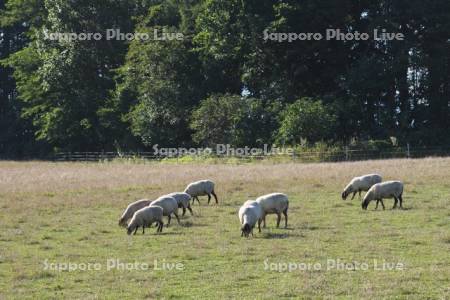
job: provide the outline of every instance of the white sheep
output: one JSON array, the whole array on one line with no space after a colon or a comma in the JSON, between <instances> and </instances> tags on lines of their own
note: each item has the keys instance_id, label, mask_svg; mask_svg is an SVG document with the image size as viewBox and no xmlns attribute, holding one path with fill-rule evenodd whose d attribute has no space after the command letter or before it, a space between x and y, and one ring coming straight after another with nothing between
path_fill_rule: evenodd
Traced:
<instances>
[{"instance_id":1,"label":"white sheep","mask_svg":"<svg viewBox=\"0 0 450 300\"><path fill-rule=\"evenodd\" d=\"M168 217L168 224L166 225L170 225L171 217L172 214L174 214L178 222L179 225L181 223L180 222L178 214L178 204L174 197L162 196L157 199L151 202L150 206L159 206L163 208L163 215Z\"/></svg>"},{"instance_id":2,"label":"white sheep","mask_svg":"<svg viewBox=\"0 0 450 300\"><path fill-rule=\"evenodd\" d=\"M163 224L162 217L163 219L163 209L159 206L147 206L135 212L127 228L127 234L130 235L134 229L134 234L136 234L138 228L142 226L142 234L146 233L145 232L145 227L151 227L151 223L156 222L158 225L157 232L162 232Z\"/></svg>"},{"instance_id":3,"label":"white sheep","mask_svg":"<svg viewBox=\"0 0 450 300\"><path fill-rule=\"evenodd\" d=\"M189 184L184 191L184 192L190 194L193 199L193 203L194 203L196 199L198 203L200 203L198 197L198 196L202 196L207 195L208 197L208 204L210 203L211 197L211 193L214 197L217 205L218 203L218 199L216 194L215 193L214 189L215 185L213 181L209 180L199 180L201 181L194 182Z\"/></svg>"},{"instance_id":4,"label":"white sheep","mask_svg":"<svg viewBox=\"0 0 450 300\"><path fill-rule=\"evenodd\" d=\"M359 196L361 199L361 191L367 191L375 184L382 182L382 177L378 174L367 174L369 175L365 175L353 178L350 182L345 188L342 194L342 199L345 200L349 194L353 193L351 200L353 200L357 192L358 193L359 191Z\"/></svg>"},{"instance_id":5,"label":"white sheep","mask_svg":"<svg viewBox=\"0 0 450 300\"><path fill-rule=\"evenodd\" d=\"M261 228L260 226L262 219L263 212L261 206L258 202L254 201L248 200L240 208L238 214L241 226L241 236L249 237L250 232L253 237L253 229L258 222L258 229L261 233Z\"/></svg>"},{"instance_id":6,"label":"white sheep","mask_svg":"<svg viewBox=\"0 0 450 300\"><path fill-rule=\"evenodd\" d=\"M400 203L400 208L404 208L402 206L403 183L399 181L388 181L379 183L372 186L366 194L363 200L362 205L362 209L366 210L370 202L377 199L376 210L378 207L378 202L381 202L383 209L386 209L382 200L384 198L394 198L395 202L393 208L394 210L397 206L398 200Z\"/></svg>"},{"instance_id":7,"label":"white sheep","mask_svg":"<svg viewBox=\"0 0 450 300\"><path fill-rule=\"evenodd\" d=\"M142 199L134 202L128 205L128 206L123 213L119 220L119 226L125 227L127 226L127 222L132 218L135 212L145 207L150 205L151 201L151 200L146 199Z\"/></svg>"},{"instance_id":8,"label":"white sheep","mask_svg":"<svg viewBox=\"0 0 450 300\"><path fill-rule=\"evenodd\" d=\"M190 211L191 215L193 215L193 211L192 211L190 203L191 197L189 194L182 192L176 192L168 194L166 196L175 198L178 204L178 208L182 208L183 210L182 216L184 216L186 212L186 208L187 209Z\"/></svg>"},{"instance_id":9,"label":"white sheep","mask_svg":"<svg viewBox=\"0 0 450 300\"><path fill-rule=\"evenodd\" d=\"M281 212L285 217L285 228L287 228L288 217L287 213L289 205L289 201L287 195L280 193L272 193L270 194L264 195L257 198L256 201L261 205L263 212L262 218L263 220L263 227L266 228L266 223L265 219L267 214L277 214L277 227L278 229L281 219Z\"/></svg>"}]
</instances>

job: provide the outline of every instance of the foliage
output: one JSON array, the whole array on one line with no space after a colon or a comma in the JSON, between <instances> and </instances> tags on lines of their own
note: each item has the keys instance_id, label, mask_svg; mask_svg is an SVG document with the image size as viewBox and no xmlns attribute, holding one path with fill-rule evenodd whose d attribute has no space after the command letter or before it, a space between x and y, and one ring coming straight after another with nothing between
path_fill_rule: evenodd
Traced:
<instances>
[{"instance_id":1,"label":"foliage","mask_svg":"<svg viewBox=\"0 0 450 300\"><path fill-rule=\"evenodd\" d=\"M303 139L311 143L332 139L333 134L333 125L335 122L335 118L332 112L325 106L324 106L320 100L315 100L307 98L302 98L287 106L281 115L281 125L277 137L280 144L301 144Z\"/></svg>"},{"instance_id":2,"label":"foliage","mask_svg":"<svg viewBox=\"0 0 450 300\"><path fill-rule=\"evenodd\" d=\"M418 1L375 1L325 0L287 1L251 0L247 1L191 0L114 1L10 0L0 3L0 154L22 156L33 151L44 154L61 149L71 151L143 150L157 143L166 146L187 146L226 141L238 145L271 144L276 137L279 143L299 143L302 136L312 143L322 140L339 144L349 144L353 141L384 140L395 137L400 145L448 145L450 138L446 131L450 126L450 44L447 39L450 28L450 2L446 0ZM179 32L184 34L183 40L92 40L58 41L46 39L46 33L106 33L106 29L118 29L124 33ZM311 40L280 42L264 38L264 33L315 32L323 34L330 28L339 29L343 33L367 32L372 37L367 40ZM237 95L229 105L240 107L226 121L226 127L209 119L211 134L196 121L206 117L193 114L204 109L203 104L220 95ZM404 34L404 40L375 40L372 32L383 30ZM324 123L312 118L316 126L305 125L291 110L309 111L306 115L319 116ZM324 113L315 101L307 100L302 108L290 105L302 98L321 99Z\"/></svg>"},{"instance_id":3,"label":"foliage","mask_svg":"<svg viewBox=\"0 0 450 300\"><path fill-rule=\"evenodd\" d=\"M261 146L263 142L271 141L271 134L277 124L276 107L264 106L263 101L253 98L249 98L237 95L223 94L215 94L202 101L198 109L193 112L191 126L194 131L193 140L201 145L213 147L217 144L229 144L233 146Z\"/></svg>"}]
</instances>

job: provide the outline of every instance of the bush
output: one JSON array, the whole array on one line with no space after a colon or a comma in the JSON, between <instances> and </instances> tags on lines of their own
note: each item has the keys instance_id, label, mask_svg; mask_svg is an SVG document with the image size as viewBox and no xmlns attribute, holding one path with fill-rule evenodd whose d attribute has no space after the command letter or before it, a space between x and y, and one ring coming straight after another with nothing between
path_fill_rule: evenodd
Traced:
<instances>
[{"instance_id":1,"label":"bush","mask_svg":"<svg viewBox=\"0 0 450 300\"><path fill-rule=\"evenodd\" d=\"M194 130L193 139L196 143L205 146L214 147L218 144L229 144L236 147L245 146L260 146L264 143L272 144L272 136L277 127L277 112L275 106L269 104L265 104L259 99L243 97L239 95L221 94L216 94L204 99L201 103L199 108L193 112L190 128Z\"/></svg>"},{"instance_id":2,"label":"bush","mask_svg":"<svg viewBox=\"0 0 450 300\"><path fill-rule=\"evenodd\" d=\"M303 98L286 107L281 114L281 126L278 132L277 141L281 144L291 144L289 145L301 144L305 139L309 144L330 139L333 137L333 130L336 119L332 112L324 106L320 100L314 100L310 98Z\"/></svg>"}]
</instances>

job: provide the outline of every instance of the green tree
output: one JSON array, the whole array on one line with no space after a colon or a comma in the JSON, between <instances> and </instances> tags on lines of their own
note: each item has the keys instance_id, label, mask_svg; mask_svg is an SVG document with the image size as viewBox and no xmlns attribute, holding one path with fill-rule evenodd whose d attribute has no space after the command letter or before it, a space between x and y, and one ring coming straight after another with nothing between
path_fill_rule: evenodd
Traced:
<instances>
[{"instance_id":1,"label":"green tree","mask_svg":"<svg viewBox=\"0 0 450 300\"><path fill-rule=\"evenodd\" d=\"M80 1L76 2L53 0L47 0L40 4L41 18L31 25L27 33L31 40L27 46L11 55L7 60L8 65L13 68L19 97L22 102L22 116L31 119L36 129L35 134L37 140L42 140L59 149L71 150L112 149L115 138L108 129L103 126L101 111L106 104L111 91L114 87L113 70L122 65L127 47L124 41L90 40L51 40L45 38L45 32L64 33L68 32L79 33L99 32L104 34L108 28L119 28L124 32L130 32L133 26L132 16L134 5L126 1ZM17 23L27 21L21 14L12 15L15 10L9 10L6 15Z\"/></svg>"},{"instance_id":2,"label":"green tree","mask_svg":"<svg viewBox=\"0 0 450 300\"><path fill-rule=\"evenodd\" d=\"M281 125L278 134L278 142L284 145L284 143L293 145L301 143L303 138L310 143L314 143L319 141L330 140L333 136L333 126L335 122L335 116L324 106L320 100L315 100L307 98L302 98L291 104L286 107L281 114Z\"/></svg>"},{"instance_id":3,"label":"green tree","mask_svg":"<svg viewBox=\"0 0 450 300\"><path fill-rule=\"evenodd\" d=\"M215 94L203 100L198 108L194 111L192 116L191 127L194 131L193 140L201 145L214 147L217 144L229 144L233 146L260 146L265 143L271 144L272 140L272 135L277 126L277 105L269 106L265 107L262 101L254 98L249 98L237 95L223 94Z\"/></svg>"},{"instance_id":4,"label":"green tree","mask_svg":"<svg viewBox=\"0 0 450 300\"><path fill-rule=\"evenodd\" d=\"M176 39L161 41L151 39L146 41L135 40L130 45L125 64L119 71L119 84L116 90L114 101L122 108L123 120L128 123L132 133L145 145L159 144L163 146L183 146L192 144L191 139L191 131L188 124L190 112L206 94L206 87L202 73L202 67L197 54L192 49L191 34L193 20L195 16L195 5L187 6L178 1L165 1L151 7L147 16L138 24L137 31L147 33L152 37L154 31L179 32L184 33L184 38L180 40Z\"/></svg>"}]
</instances>

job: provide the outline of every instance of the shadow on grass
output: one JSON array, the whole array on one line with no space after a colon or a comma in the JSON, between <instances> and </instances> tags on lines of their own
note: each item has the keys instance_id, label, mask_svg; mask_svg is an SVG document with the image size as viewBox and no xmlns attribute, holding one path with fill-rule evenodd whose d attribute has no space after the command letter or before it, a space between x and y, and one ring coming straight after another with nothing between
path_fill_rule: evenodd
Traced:
<instances>
[{"instance_id":1,"label":"shadow on grass","mask_svg":"<svg viewBox=\"0 0 450 300\"><path fill-rule=\"evenodd\" d=\"M185 222L180 225L182 227L188 227L186 228L193 227L206 227L209 225L202 223L196 223L189 221L187 222Z\"/></svg>"},{"instance_id":2,"label":"shadow on grass","mask_svg":"<svg viewBox=\"0 0 450 300\"><path fill-rule=\"evenodd\" d=\"M181 232L172 232L174 231L168 232L163 230L161 233L157 233L151 234L156 236L160 235L164 235L162 236L169 235L180 235L183 233Z\"/></svg>"},{"instance_id":3,"label":"shadow on grass","mask_svg":"<svg viewBox=\"0 0 450 300\"><path fill-rule=\"evenodd\" d=\"M289 233L275 233L271 232L265 233L263 231L261 238L266 239L281 239L294 238L303 237L305 236L301 234L297 234L293 235Z\"/></svg>"},{"instance_id":4,"label":"shadow on grass","mask_svg":"<svg viewBox=\"0 0 450 300\"><path fill-rule=\"evenodd\" d=\"M128 237L138 237L153 236L157 236L174 235L181 235L181 232L177 232L169 231L171 232L165 231L164 232L164 228L162 232L158 233L155 231L147 231L147 229L143 235L141 230L140 232L138 231L135 235L133 234L129 235Z\"/></svg>"},{"instance_id":5,"label":"shadow on grass","mask_svg":"<svg viewBox=\"0 0 450 300\"><path fill-rule=\"evenodd\" d=\"M371 209L367 209L367 212L379 212L396 211L408 211L413 209L411 208L399 208L385 207L387 208L383 210L382 208L380 209L381 208L375 209L376 208ZM363 211L364 213L364 210L360 210Z\"/></svg>"}]
</instances>

